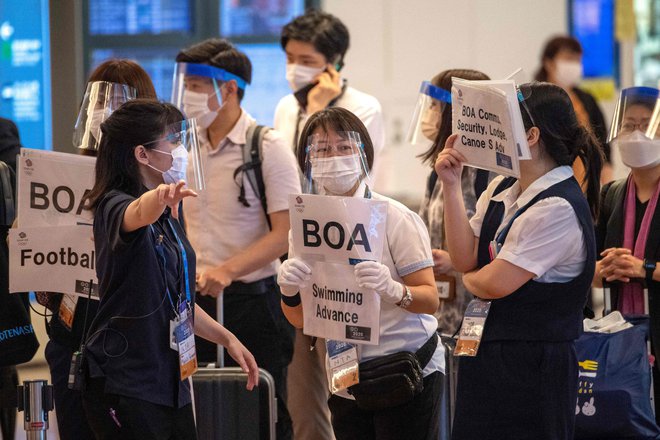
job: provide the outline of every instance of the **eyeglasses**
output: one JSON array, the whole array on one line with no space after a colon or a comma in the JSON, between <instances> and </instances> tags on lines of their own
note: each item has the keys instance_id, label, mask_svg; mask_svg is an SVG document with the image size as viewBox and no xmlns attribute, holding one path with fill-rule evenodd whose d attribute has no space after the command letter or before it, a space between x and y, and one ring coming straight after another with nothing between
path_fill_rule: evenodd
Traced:
<instances>
[{"instance_id":1,"label":"eyeglasses","mask_svg":"<svg viewBox=\"0 0 660 440\"><path fill-rule=\"evenodd\" d=\"M354 153L354 146L349 142L340 142L339 144L333 145L325 143L320 143L311 147L311 153L319 157L344 156L350 155Z\"/></svg>"},{"instance_id":2,"label":"eyeglasses","mask_svg":"<svg viewBox=\"0 0 660 440\"><path fill-rule=\"evenodd\" d=\"M640 130L645 133L649 126L649 122L647 120L646 122L638 123L626 122L621 125L621 131L628 132L632 132L638 129Z\"/></svg>"}]
</instances>

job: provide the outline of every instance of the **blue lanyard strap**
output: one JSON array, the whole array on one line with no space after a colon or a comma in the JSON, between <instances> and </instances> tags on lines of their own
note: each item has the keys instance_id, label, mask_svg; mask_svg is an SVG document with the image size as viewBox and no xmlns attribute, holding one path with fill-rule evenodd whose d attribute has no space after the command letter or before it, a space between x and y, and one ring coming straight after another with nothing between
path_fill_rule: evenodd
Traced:
<instances>
[{"instance_id":1,"label":"blue lanyard strap","mask_svg":"<svg viewBox=\"0 0 660 440\"><path fill-rule=\"evenodd\" d=\"M179 248L181 252L184 270L186 296L187 303L190 304L191 302L191 293L189 279L189 273L187 255L185 248L180 238L171 222L170 218L166 219L177 241Z\"/></svg>"},{"instance_id":2,"label":"blue lanyard strap","mask_svg":"<svg viewBox=\"0 0 660 440\"><path fill-rule=\"evenodd\" d=\"M168 283L166 273L166 259L163 247L162 240L162 236L158 237L154 228L152 224L150 226L155 238L155 249L158 256L161 262L163 280L165 287L167 296L170 303L174 312L176 313L177 309L174 304L168 287Z\"/></svg>"}]
</instances>

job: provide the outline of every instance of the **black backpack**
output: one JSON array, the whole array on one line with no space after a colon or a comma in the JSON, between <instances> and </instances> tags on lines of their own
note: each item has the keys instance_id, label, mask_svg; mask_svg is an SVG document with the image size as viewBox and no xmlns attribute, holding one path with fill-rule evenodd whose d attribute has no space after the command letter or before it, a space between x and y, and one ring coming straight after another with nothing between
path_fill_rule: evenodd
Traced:
<instances>
[{"instance_id":1,"label":"black backpack","mask_svg":"<svg viewBox=\"0 0 660 440\"><path fill-rule=\"evenodd\" d=\"M263 138L270 128L262 125L252 124L248 129L246 135L246 142L243 148L243 164L236 169L233 176L235 181L240 173L244 174L241 177L240 191L238 199L244 206L249 207L250 205L245 196L245 191L243 179L247 179L255 194L260 201L270 230L271 225L267 210L267 202L261 166L263 157Z\"/></svg>"}]
</instances>

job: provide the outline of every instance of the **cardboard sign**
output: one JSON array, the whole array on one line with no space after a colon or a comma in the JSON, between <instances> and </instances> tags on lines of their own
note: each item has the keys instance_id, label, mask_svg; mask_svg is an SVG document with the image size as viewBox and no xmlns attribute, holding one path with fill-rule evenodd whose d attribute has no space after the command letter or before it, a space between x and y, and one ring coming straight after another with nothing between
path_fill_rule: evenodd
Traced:
<instances>
[{"instance_id":1,"label":"cardboard sign","mask_svg":"<svg viewBox=\"0 0 660 440\"><path fill-rule=\"evenodd\" d=\"M301 289L301 298L303 307L304 323L303 332L308 335L361 344L378 345L379 338L380 296L374 291L359 287L354 275L354 267L349 265L324 262L318 262L312 266L312 278L306 286Z\"/></svg>"},{"instance_id":2,"label":"cardboard sign","mask_svg":"<svg viewBox=\"0 0 660 440\"><path fill-rule=\"evenodd\" d=\"M57 226L65 225L92 224L93 218L92 213L83 209L83 196L93 187L95 176L95 158L71 154L22 148L17 166L18 182L18 201L17 218L21 227Z\"/></svg>"},{"instance_id":3,"label":"cardboard sign","mask_svg":"<svg viewBox=\"0 0 660 440\"><path fill-rule=\"evenodd\" d=\"M93 279L92 298L98 299L98 288L95 267L95 251L91 226L82 225L71 226L22 228L10 229L8 238L9 250L9 289L11 293L30 291L51 291L88 297L90 284Z\"/></svg>"},{"instance_id":4,"label":"cardboard sign","mask_svg":"<svg viewBox=\"0 0 660 440\"><path fill-rule=\"evenodd\" d=\"M303 194L297 195L289 195L291 231L296 255L306 261L326 261L347 264L354 264L363 260L381 261L384 241L386 232L387 202L361 198L328 196Z\"/></svg>"},{"instance_id":5,"label":"cardboard sign","mask_svg":"<svg viewBox=\"0 0 660 440\"><path fill-rule=\"evenodd\" d=\"M512 122L506 93L496 88L475 82L452 78L452 117L453 133L458 133L458 137L453 147L467 158L466 165L484 169L503 175L519 177L519 155L514 138Z\"/></svg>"}]
</instances>

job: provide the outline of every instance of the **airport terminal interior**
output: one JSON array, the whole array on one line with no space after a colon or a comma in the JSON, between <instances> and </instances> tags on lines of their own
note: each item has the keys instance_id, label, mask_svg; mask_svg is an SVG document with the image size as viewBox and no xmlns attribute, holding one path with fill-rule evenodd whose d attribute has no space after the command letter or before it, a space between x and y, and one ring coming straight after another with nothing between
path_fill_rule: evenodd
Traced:
<instances>
[{"instance_id":1,"label":"airport terminal interior","mask_svg":"<svg viewBox=\"0 0 660 440\"><path fill-rule=\"evenodd\" d=\"M571 71L565 88L579 88L602 113L604 138L611 134L623 105L622 90L656 90L660 87L660 0L0 0L0 116L16 123L22 148L76 154L80 146L71 141L82 104L90 97L85 93L89 76L99 65L110 59L128 59L137 62L151 78L158 100L176 104L179 68L177 53L209 38L225 38L249 58L252 66L251 80L245 87L241 107L262 125L278 128L276 107L295 91L288 66L292 57L283 45L283 27L312 8L339 18L350 34L348 49L336 60L328 60L332 75L346 90L355 89L378 100L381 121L377 137L366 122L376 151L368 189L395 200L414 212L421 212L434 185L428 181L437 155L424 158L433 142L430 138L410 142L421 96L457 106L452 86L424 85L446 69L470 69L484 73L492 80L512 80L515 87L534 81L545 64L544 49L550 40L560 35L578 43L579 72ZM30 293L31 319L40 347L30 361L17 366L19 381L51 379L44 352L49 339L44 307ZM57 408L49 413L48 430L25 433L24 411L17 414L15 439L59 438ZM631 172L618 148L610 147L603 183L626 178ZM599 287L592 287L588 303L598 319L603 315L605 291ZM580 359L580 392L589 393L587 381L595 377L587 360ZM474 438L453 433L445 416L437 429L439 438ZM589 415L595 399L582 403L578 397L577 418ZM528 99L524 87L518 87L514 103ZM643 428L657 434L629 438L660 438L660 428ZM580 103L575 110L578 120L590 109ZM294 434L298 429L297 414L292 412ZM404 298L396 306L404 307L408 287L404 284ZM658 222L651 224L651 235L658 234ZM293 435L298 440L323 438L311 436ZM660 122L660 107L656 107L654 117ZM447 288L456 289L453 278ZM528 121L523 110L520 121ZM655 151L660 149L656 134Z\"/></svg>"}]
</instances>

